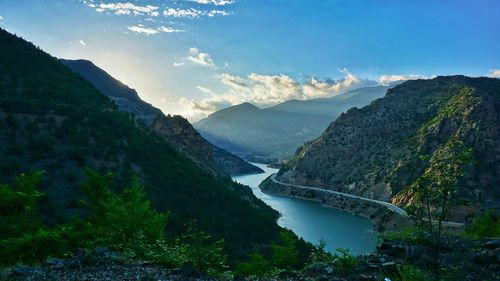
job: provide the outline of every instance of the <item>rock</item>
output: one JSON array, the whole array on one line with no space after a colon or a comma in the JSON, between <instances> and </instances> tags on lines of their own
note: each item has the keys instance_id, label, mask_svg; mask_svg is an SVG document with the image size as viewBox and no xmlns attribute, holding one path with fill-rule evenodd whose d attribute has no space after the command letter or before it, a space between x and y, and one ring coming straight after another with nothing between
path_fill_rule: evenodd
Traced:
<instances>
[{"instance_id":1,"label":"rock","mask_svg":"<svg viewBox=\"0 0 500 281\"><path fill-rule=\"evenodd\" d=\"M491 239L493 240L488 240L482 243L481 246L484 248L493 250L499 248L500 248L500 239Z\"/></svg>"},{"instance_id":2,"label":"rock","mask_svg":"<svg viewBox=\"0 0 500 281\"><path fill-rule=\"evenodd\" d=\"M385 262L383 263L382 264L382 268L385 270L383 271L390 272L395 272L396 270L396 263L394 262Z\"/></svg>"},{"instance_id":3,"label":"rock","mask_svg":"<svg viewBox=\"0 0 500 281\"><path fill-rule=\"evenodd\" d=\"M11 271L13 275L17 276L21 276L26 277L36 272L36 268L32 267L24 266L19 266L17 267L16 267Z\"/></svg>"},{"instance_id":4,"label":"rock","mask_svg":"<svg viewBox=\"0 0 500 281\"><path fill-rule=\"evenodd\" d=\"M55 269L59 269L63 268L67 265L68 261L69 260L57 258L49 258L46 260L46 264L50 266Z\"/></svg>"}]
</instances>

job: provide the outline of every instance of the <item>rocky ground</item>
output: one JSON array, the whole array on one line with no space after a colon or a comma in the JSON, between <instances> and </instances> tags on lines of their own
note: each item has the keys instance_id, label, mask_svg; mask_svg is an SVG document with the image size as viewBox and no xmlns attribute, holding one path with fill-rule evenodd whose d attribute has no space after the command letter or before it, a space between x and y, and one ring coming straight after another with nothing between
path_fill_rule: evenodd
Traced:
<instances>
[{"instance_id":1,"label":"rocky ground","mask_svg":"<svg viewBox=\"0 0 500 281\"><path fill-rule=\"evenodd\" d=\"M0 276L0 280L78 280L82 281L105 280L126 280L155 281L178 280L207 281L216 279L202 275L190 265L177 269L169 269L147 262L124 262L119 256L105 249L99 249L89 254L78 254L69 259L49 259L42 265L35 267L18 266L3 271ZM358 257L354 267L348 268L333 262L317 263L310 265L299 271L283 271L272 277L248 278L238 275L228 278L239 281L248 280L282 280L299 281L312 280L357 281L383 280L386 278L395 281L399 267L404 264L413 266L429 273L433 272L437 255L434 247L430 246L415 244L410 245L402 241L390 241L386 240L380 244L375 253ZM500 240L488 239L473 241L453 238L446 241L446 246L441 250L440 259L441 273L444 280L485 281L492 280L500 280Z\"/></svg>"}]
</instances>

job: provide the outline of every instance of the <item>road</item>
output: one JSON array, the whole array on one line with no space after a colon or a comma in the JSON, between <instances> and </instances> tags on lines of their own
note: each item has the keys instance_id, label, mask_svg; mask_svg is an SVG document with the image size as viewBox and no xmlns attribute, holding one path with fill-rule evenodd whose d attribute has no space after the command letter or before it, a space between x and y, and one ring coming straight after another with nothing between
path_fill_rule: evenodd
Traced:
<instances>
[{"instance_id":1,"label":"road","mask_svg":"<svg viewBox=\"0 0 500 281\"><path fill-rule=\"evenodd\" d=\"M344 197L352 198L360 200L374 203L385 207L394 212L399 214L403 216L408 216L407 212L401 208L391 203L374 199L363 197L341 192L315 187L309 186L299 185L284 183L276 179L276 173L271 175L271 179L274 183L286 186L289 186L301 189L317 191L324 192ZM463 223L453 222L447 222L443 221L442 224L443 226L458 227L463 227L464 225Z\"/></svg>"}]
</instances>

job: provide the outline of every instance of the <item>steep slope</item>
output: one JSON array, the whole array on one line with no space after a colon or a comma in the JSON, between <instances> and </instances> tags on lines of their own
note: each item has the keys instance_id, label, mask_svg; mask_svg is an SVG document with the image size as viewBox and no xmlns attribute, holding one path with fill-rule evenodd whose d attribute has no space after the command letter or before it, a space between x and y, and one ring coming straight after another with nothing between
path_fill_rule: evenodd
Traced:
<instances>
[{"instance_id":1,"label":"steep slope","mask_svg":"<svg viewBox=\"0 0 500 281\"><path fill-rule=\"evenodd\" d=\"M277 213L262 202L254 197L250 189L232 182L228 177L216 178L206 172L162 138L153 133L140 122L117 109L116 105L88 82L55 59L29 43L0 29L0 182L8 184L17 174L33 170L44 170L44 180L40 187L44 193L42 211L46 222L52 224L67 220L73 213L82 214L78 202L83 197L79 186L84 177L83 168L88 167L103 173L110 172L114 174L114 188L118 190L128 184L135 173L144 184L146 191L156 209L163 211L172 211L169 221L168 231L177 232L190 220L196 220L199 227L217 238L225 238L227 253L237 258L258 247L267 247L277 236L279 229L276 223Z\"/></svg>"},{"instance_id":2,"label":"steep slope","mask_svg":"<svg viewBox=\"0 0 500 281\"><path fill-rule=\"evenodd\" d=\"M95 86L101 92L110 98L117 104L119 109L133 114L142 120L152 128L155 132L164 137L172 144L183 151L204 168L214 173L223 173L231 175L263 172L261 169L228 152L213 145L204 139L192 126L187 120L179 116L166 116L158 109L140 99L136 91L117 80L90 61L84 60L61 60L62 63L81 75Z\"/></svg>"},{"instance_id":3,"label":"steep slope","mask_svg":"<svg viewBox=\"0 0 500 281\"><path fill-rule=\"evenodd\" d=\"M91 82L94 87L114 101L120 110L131 113L135 115L149 124L162 112L150 104L140 99L136 91L116 79L90 61L86 60L69 60L61 59L62 63L78 73L90 82Z\"/></svg>"},{"instance_id":4,"label":"steep slope","mask_svg":"<svg viewBox=\"0 0 500 281\"><path fill-rule=\"evenodd\" d=\"M261 109L246 103L221 110L212 114L208 117L193 124L200 133L212 143L246 159L265 161L272 161L291 158L296 149L305 142L318 137L333 120L341 113L354 106L360 107L365 105L377 98L382 97L390 86L376 86L357 89L335 97L303 101L299 100L291 100L272 107Z\"/></svg>"},{"instance_id":5,"label":"steep slope","mask_svg":"<svg viewBox=\"0 0 500 281\"><path fill-rule=\"evenodd\" d=\"M195 161L205 168L217 174L219 170L228 175L233 175L255 173L262 173L263 170L224 150L210 143L198 133L186 119L180 116L173 116L160 114L154 120L150 127L154 132L163 137L171 143L185 152Z\"/></svg>"},{"instance_id":6,"label":"steep slope","mask_svg":"<svg viewBox=\"0 0 500 281\"><path fill-rule=\"evenodd\" d=\"M466 206L499 204L500 195L500 79L470 78L462 76L451 77L440 77L430 80L409 81L388 91L386 96L361 109L353 108L333 122L321 136L300 148L291 162L280 170L277 178L285 182L306 185L312 185L396 203L403 206L412 200L412 195L408 193L406 188L427 168L434 168L429 161L422 161L420 156L437 157L452 143L462 143L464 148L473 148L474 154L473 165L465 165L466 176L460 183L458 196Z\"/></svg>"}]
</instances>

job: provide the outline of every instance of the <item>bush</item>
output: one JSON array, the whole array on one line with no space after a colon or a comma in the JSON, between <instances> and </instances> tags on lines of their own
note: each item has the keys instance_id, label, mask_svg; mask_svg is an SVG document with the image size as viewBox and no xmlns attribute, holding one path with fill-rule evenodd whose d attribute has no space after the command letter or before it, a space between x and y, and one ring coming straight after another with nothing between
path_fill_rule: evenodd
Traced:
<instances>
[{"instance_id":1,"label":"bush","mask_svg":"<svg viewBox=\"0 0 500 281\"><path fill-rule=\"evenodd\" d=\"M273 265L279 268L284 269L290 269L295 268L298 264L298 253L296 245L297 240L291 231L282 231L280 234L278 243L274 243L271 245L272 251L272 256L271 261Z\"/></svg>"},{"instance_id":2,"label":"bush","mask_svg":"<svg viewBox=\"0 0 500 281\"><path fill-rule=\"evenodd\" d=\"M410 265L402 265L404 266L399 266L397 271L398 271L396 275L391 277L391 280L396 281L431 281L432 279L430 275L430 274L415 267Z\"/></svg>"},{"instance_id":3,"label":"bush","mask_svg":"<svg viewBox=\"0 0 500 281\"><path fill-rule=\"evenodd\" d=\"M242 274L249 276L264 276L270 272L273 268L272 264L267 260L266 261L265 257L258 253L251 253L248 257L248 261L243 262L237 265L236 270Z\"/></svg>"},{"instance_id":4,"label":"bush","mask_svg":"<svg viewBox=\"0 0 500 281\"><path fill-rule=\"evenodd\" d=\"M469 238L478 239L487 237L490 238L500 238L500 217L496 216L491 212L487 212L483 214L476 216L473 220L472 224L467 228L465 232L465 236Z\"/></svg>"},{"instance_id":5,"label":"bush","mask_svg":"<svg viewBox=\"0 0 500 281\"><path fill-rule=\"evenodd\" d=\"M336 269L342 273L352 273L356 268L359 262L358 258L355 256L350 254L349 249L340 248L335 250L338 252L334 254L334 263L336 267Z\"/></svg>"}]
</instances>

